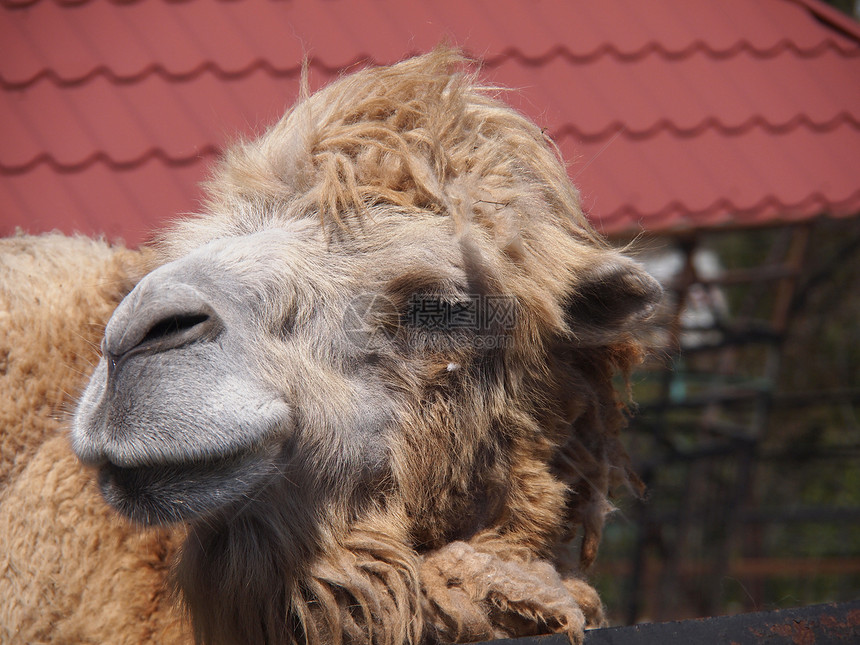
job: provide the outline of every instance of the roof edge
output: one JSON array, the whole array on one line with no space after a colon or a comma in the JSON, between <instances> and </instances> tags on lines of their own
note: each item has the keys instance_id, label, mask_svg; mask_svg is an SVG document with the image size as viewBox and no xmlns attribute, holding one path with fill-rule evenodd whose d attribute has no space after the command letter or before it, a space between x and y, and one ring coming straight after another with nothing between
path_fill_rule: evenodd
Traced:
<instances>
[{"instance_id":1,"label":"roof edge","mask_svg":"<svg viewBox=\"0 0 860 645\"><path fill-rule=\"evenodd\" d=\"M838 219L850 217L860 217L860 188L842 199L831 199L816 190L797 202L784 202L773 193L748 206L741 206L726 198L721 198L701 209L694 209L677 200L673 200L657 211L644 212L629 204L624 204L611 213L596 215L585 213L595 226L609 235L619 235L640 226L648 233L669 234L682 230L700 230L729 227L746 228L753 226L779 225L826 217ZM770 212L781 214L777 217L761 218L762 214Z\"/></svg>"},{"instance_id":2,"label":"roof edge","mask_svg":"<svg viewBox=\"0 0 860 645\"><path fill-rule=\"evenodd\" d=\"M837 9L819 0L791 0L804 7L808 10L824 23L831 27L852 38L860 43L860 23Z\"/></svg>"}]
</instances>

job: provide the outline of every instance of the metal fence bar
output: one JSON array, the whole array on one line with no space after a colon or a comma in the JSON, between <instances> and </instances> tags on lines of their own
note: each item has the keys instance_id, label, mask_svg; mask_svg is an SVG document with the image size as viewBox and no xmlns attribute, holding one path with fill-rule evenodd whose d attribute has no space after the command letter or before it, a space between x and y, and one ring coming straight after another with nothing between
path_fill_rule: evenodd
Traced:
<instances>
[{"instance_id":1,"label":"metal fence bar","mask_svg":"<svg viewBox=\"0 0 860 645\"><path fill-rule=\"evenodd\" d=\"M818 605L800 608L710 618L599 629L586 632L585 645L687 645L694 643L752 645L793 645L804 643L819 645L860 643L860 600L850 602ZM492 645L570 645L569 639L563 635L542 636L491 641Z\"/></svg>"}]
</instances>

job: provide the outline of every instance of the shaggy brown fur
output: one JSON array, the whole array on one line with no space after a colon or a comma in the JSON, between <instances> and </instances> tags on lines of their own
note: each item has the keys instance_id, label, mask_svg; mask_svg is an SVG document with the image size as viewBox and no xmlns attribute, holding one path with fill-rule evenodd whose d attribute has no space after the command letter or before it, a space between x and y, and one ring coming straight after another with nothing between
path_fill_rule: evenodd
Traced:
<instances>
[{"instance_id":1,"label":"shaggy brown fur","mask_svg":"<svg viewBox=\"0 0 860 645\"><path fill-rule=\"evenodd\" d=\"M270 486L244 512L192 522L174 577L198 640L209 642L409 643L459 641L558 631L579 642L584 627L602 624L602 610L595 591L578 577L595 558L611 487L634 480L617 435L624 421L612 379L640 360L635 333L659 296L659 289L640 269L607 247L580 212L577 193L540 129L503 105L464 72L464 62L452 52L439 51L390 67L359 72L302 101L262 138L230 149L208 186L210 198L204 215L178 222L157 245L158 264L178 261L210 243L306 222L323 230L333 264L323 266L306 259L312 294L291 304L300 312L337 300L338 288L335 266L375 277L386 299L402 312L415 294L448 298L453 291L513 298L517 324L493 332L508 342L492 349L448 336L435 345L407 327L374 357L372 368L390 393L394 435L384 451L385 465L368 480L349 472L327 435L308 435L310 461L287 473L314 494ZM104 252L75 291L98 302L69 303L52 323L86 337L60 339L71 353L45 361L55 339L28 349L31 362L44 362L45 378L65 373L61 386L46 380L29 408L12 410L1 439L25 457L8 466L0 526L0 596L15 597L22 585L32 590L0 618L0 628L22 639L49 639L47 608L71 622L52 633L60 639L87 641L123 633L129 643L182 638L160 583L174 544L185 536L180 529L154 531L136 539L95 500L81 468L71 463L54 421L28 420L19 438L6 436L42 401L57 397L44 416L49 419L61 401L56 390L77 388L74 371L83 370L111 306L128 287L123 257ZM320 429L347 404L337 357L314 363L297 349L280 357L294 370L292 382L270 374L289 401L300 401L304 423ZM579 568L560 561L561 547L579 532L582 536ZM55 518L23 511L46 486L53 489L42 507ZM22 311L10 308L22 329L45 311ZM100 612L71 598L115 603ZM62 276L48 274L44 294L54 302L52 287ZM98 577L97 590L80 590L86 575ZM20 373L7 391L29 387ZM88 517L77 533L71 526Z\"/></svg>"},{"instance_id":2,"label":"shaggy brown fur","mask_svg":"<svg viewBox=\"0 0 860 645\"><path fill-rule=\"evenodd\" d=\"M98 345L106 320L121 299L150 266L145 255L86 239L49 235L37 238L20 236L0 241L0 489L0 633L0 643L116 643L182 642L182 624L164 583L176 545L164 529L144 533L121 520L101 500L90 473L71 452L66 434L67 409L98 356Z\"/></svg>"}]
</instances>

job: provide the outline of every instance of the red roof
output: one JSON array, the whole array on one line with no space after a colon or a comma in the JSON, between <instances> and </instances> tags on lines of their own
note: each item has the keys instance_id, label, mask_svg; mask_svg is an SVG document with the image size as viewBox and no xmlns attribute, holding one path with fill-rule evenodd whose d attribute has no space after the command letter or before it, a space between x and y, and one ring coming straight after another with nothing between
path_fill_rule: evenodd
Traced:
<instances>
[{"instance_id":1,"label":"red roof","mask_svg":"<svg viewBox=\"0 0 860 645\"><path fill-rule=\"evenodd\" d=\"M256 132L275 120L297 97L301 60L309 57L312 87L319 87L343 71L366 62L387 64L447 41L484 60L487 80L516 89L506 97L556 138L592 219L607 232L746 225L806 218L823 213L854 216L860 209L860 25L814 0L666 0L638 4L616 0L369 0L363 1L166 0L98 2L83 0L4 0L0 26L0 235L20 227L33 232L54 228L119 236L135 244L163 220L197 208L199 182L218 149L238 135Z\"/></svg>"}]
</instances>

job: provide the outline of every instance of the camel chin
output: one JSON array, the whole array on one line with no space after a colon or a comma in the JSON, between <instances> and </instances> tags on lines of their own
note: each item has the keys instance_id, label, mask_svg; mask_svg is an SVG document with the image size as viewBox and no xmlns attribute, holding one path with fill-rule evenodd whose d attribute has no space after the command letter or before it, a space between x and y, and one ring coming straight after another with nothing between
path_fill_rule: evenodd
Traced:
<instances>
[{"instance_id":1,"label":"camel chin","mask_svg":"<svg viewBox=\"0 0 860 645\"><path fill-rule=\"evenodd\" d=\"M271 472L277 471L276 463L256 453L217 460L147 466L123 467L107 462L98 467L98 485L104 499L113 507L135 523L146 525L160 525L192 520L234 507L238 507L253 496Z\"/></svg>"}]
</instances>

